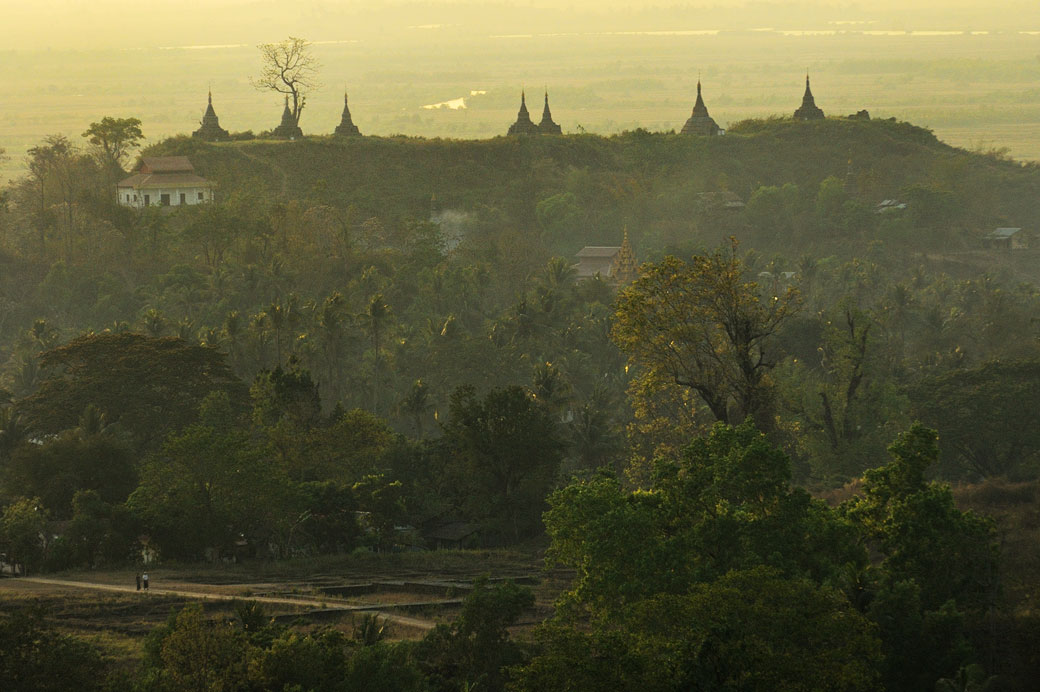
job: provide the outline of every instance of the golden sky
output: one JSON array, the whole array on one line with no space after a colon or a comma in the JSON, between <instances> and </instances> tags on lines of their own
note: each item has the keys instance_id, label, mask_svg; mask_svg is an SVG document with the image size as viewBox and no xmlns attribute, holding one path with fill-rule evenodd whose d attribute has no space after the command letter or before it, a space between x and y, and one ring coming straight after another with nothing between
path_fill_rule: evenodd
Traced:
<instances>
[{"instance_id":1,"label":"golden sky","mask_svg":"<svg viewBox=\"0 0 1040 692\"><path fill-rule=\"evenodd\" d=\"M8 49L121 48L273 41L294 33L315 40L392 40L422 29L480 32L512 31L535 32L568 31L710 29L736 30L769 27L810 30L855 29L926 31L931 30L1040 30L1040 3L1036 0L875 0L864 2L829 0L732 2L724 0L495 0L486 3L469 0L179 0L140 0L131 3L124 0L0 0Z\"/></svg>"}]
</instances>

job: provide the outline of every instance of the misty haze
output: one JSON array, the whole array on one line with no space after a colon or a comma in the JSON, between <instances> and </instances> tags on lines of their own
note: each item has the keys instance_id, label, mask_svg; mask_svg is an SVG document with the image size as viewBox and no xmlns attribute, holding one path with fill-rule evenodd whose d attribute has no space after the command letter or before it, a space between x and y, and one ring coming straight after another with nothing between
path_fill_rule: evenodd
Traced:
<instances>
[{"instance_id":1,"label":"misty haze","mask_svg":"<svg viewBox=\"0 0 1040 692\"><path fill-rule=\"evenodd\" d=\"M1036 1L755 2L191 0L128 4L111 0L0 1L6 86L0 105L0 687L7 690L322 692L748 691L1033 692L1040 674L1040 16Z\"/></svg>"}]
</instances>

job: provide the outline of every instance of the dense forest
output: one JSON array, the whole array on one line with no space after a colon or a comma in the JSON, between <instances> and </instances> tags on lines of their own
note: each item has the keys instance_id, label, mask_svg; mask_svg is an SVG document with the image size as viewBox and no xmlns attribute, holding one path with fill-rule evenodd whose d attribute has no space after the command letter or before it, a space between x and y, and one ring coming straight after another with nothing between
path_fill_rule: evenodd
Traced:
<instances>
[{"instance_id":1,"label":"dense forest","mask_svg":"<svg viewBox=\"0 0 1040 692\"><path fill-rule=\"evenodd\" d=\"M634 131L615 136L517 137L477 141L331 137L208 144L180 137L148 147L146 156L186 155L217 188L217 202L176 210L119 208L111 191L130 163L123 151L51 136L30 151L26 175L4 188L0 216L0 533L6 559L31 572L127 564L146 546L165 560L290 559L319 554L433 548L423 529L446 521L467 522L469 546L546 545L546 563L574 571L575 579L533 641L513 641L507 629L531 597L519 587L480 585L456 620L415 643L389 643L361 630L353 643L333 632L302 635L244 611L236 627L211 627L195 609L181 612L149 640L140 689L372 689L376 677L389 689L791 689L1025 689L1036 678L1034 590L1025 558L999 550L1009 528L956 504L949 482L1022 501L1035 514L1040 433L1031 416L1040 402L1038 251L985 248L983 238L996 227L1034 228L1040 213L1040 168L990 152L967 152L942 144L927 130L894 120L776 120L738 122L724 137L702 138ZM574 254L585 245L619 245L626 230L642 266L633 282L576 277ZM93 685L104 662L58 633L18 639L41 624L29 613L1 624L0 639L27 650L48 638L76 654ZM189 679L190 642L209 638L210 675L244 666L226 679Z\"/></svg>"}]
</instances>

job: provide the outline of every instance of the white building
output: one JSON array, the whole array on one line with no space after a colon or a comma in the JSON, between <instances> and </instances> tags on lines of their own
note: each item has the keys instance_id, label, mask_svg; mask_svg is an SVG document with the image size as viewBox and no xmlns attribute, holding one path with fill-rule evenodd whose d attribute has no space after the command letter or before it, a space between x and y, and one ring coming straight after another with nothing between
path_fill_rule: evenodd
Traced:
<instances>
[{"instance_id":1,"label":"white building","mask_svg":"<svg viewBox=\"0 0 1040 692\"><path fill-rule=\"evenodd\" d=\"M135 173L117 184L117 201L120 205L135 208L143 208L147 206L169 206L192 205L213 201L214 184L196 174L193 166L186 156L173 157L144 157Z\"/></svg>"}]
</instances>

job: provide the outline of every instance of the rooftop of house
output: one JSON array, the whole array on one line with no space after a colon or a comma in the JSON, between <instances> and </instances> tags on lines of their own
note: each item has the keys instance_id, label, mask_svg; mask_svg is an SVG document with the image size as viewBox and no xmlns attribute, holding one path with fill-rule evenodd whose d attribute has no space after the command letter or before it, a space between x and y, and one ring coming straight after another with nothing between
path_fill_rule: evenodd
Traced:
<instances>
[{"instance_id":1,"label":"rooftop of house","mask_svg":"<svg viewBox=\"0 0 1040 692\"><path fill-rule=\"evenodd\" d=\"M620 246L586 246L575 255L579 258L611 258L617 254L620 250Z\"/></svg>"},{"instance_id":2,"label":"rooftop of house","mask_svg":"<svg viewBox=\"0 0 1040 692\"><path fill-rule=\"evenodd\" d=\"M1020 227L1001 227L990 233L988 237L995 238L1008 238L1018 233L1022 230Z\"/></svg>"},{"instance_id":3,"label":"rooftop of house","mask_svg":"<svg viewBox=\"0 0 1040 692\"><path fill-rule=\"evenodd\" d=\"M172 156L168 157L143 157L137 172L146 174L155 173L194 173L194 168L189 159L185 156Z\"/></svg>"},{"instance_id":4,"label":"rooftop of house","mask_svg":"<svg viewBox=\"0 0 1040 692\"><path fill-rule=\"evenodd\" d=\"M193 166L186 156L173 156L171 157L143 157L137 171L117 184L117 188L131 188L135 189L152 188L187 187L211 187L213 183L196 174Z\"/></svg>"}]
</instances>

